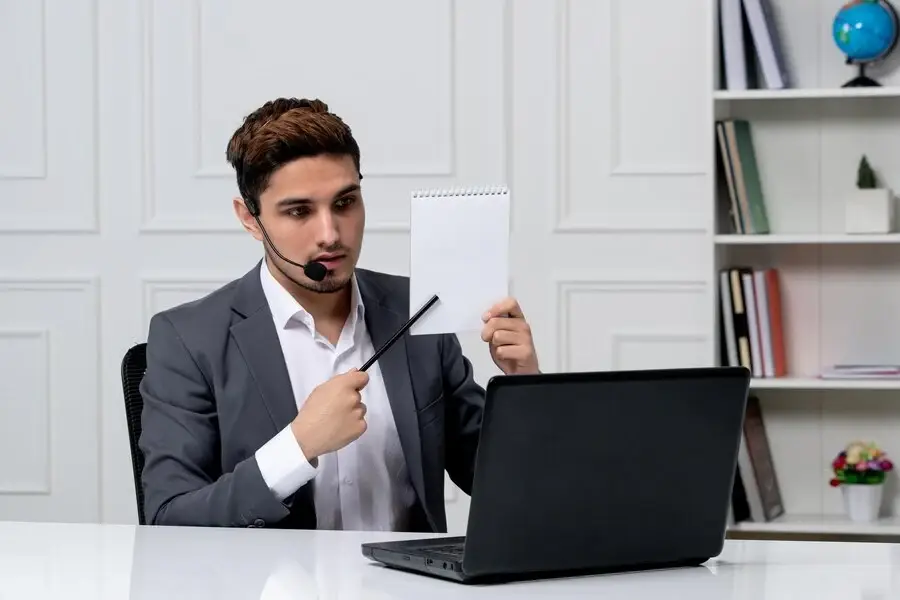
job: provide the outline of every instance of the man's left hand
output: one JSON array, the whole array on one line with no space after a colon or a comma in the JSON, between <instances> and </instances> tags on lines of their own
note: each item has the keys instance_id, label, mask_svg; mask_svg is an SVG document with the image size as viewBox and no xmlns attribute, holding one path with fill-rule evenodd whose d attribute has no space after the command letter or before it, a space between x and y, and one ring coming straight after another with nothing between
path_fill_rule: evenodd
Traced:
<instances>
[{"instance_id":1,"label":"man's left hand","mask_svg":"<svg viewBox=\"0 0 900 600\"><path fill-rule=\"evenodd\" d=\"M531 374L539 372L538 362L530 328L518 303L514 298L506 298L493 306L483 315L484 327L482 331L482 340L489 343L490 353L496 365L506 374Z\"/></svg>"}]
</instances>

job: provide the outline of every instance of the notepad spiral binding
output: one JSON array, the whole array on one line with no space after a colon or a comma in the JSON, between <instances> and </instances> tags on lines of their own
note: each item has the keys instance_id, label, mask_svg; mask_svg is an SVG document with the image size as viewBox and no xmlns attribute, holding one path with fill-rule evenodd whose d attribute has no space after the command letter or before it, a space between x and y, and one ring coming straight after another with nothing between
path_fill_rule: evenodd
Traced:
<instances>
[{"instance_id":1,"label":"notepad spiral binding","mask_svg":"<svg viewBox=\"0 0 900 600\"><path fill-rule=\"evenodd\" d=\"M471 196L497 196L504 195L509 193L508 186L499 185L497 186L463 187L443 188L416 190L412 192L412 198L466 197Z\"/></svg>"}]
</instances>

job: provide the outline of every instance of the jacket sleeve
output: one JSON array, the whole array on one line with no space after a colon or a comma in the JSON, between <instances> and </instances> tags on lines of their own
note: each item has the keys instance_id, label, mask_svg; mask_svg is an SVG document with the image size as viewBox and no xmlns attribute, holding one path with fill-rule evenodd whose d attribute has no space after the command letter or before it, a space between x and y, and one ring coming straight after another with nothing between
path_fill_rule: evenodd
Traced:
<instances>
[{"instance_id":1,"label":"jacket sleeve","mask_svg":"<svg viewBox=\"0 0 900 600\"><path fill-rule=\"evenodd\" d=\"M475 382L471 363L464 355L456 335L443 335L441 352L446 410L445 424L446 452L445 466L451 480L464 492L470 495L474 476L475 460L481 427L485 398L485 390Z\"/></svg>"},{"instance_id":2,"label":"jacket sleeve","mask_svg":"<svg viewBox=\"0 0 900 600\"><path fill-rule=\"evenodd\" d=\"M222 474L219 460L220 446L215 399L210 386L170 319L161 313L154 316L150 323L147 346L147 368L140 388L143 399L142 430L139 442L145 461L141 479L146 502L143 508L147 523L155 525L219 526L258 526L279 521L289 515L289 509L269 490L254 456L248 457L231 472Z\"/></svg>"}]
</instances>

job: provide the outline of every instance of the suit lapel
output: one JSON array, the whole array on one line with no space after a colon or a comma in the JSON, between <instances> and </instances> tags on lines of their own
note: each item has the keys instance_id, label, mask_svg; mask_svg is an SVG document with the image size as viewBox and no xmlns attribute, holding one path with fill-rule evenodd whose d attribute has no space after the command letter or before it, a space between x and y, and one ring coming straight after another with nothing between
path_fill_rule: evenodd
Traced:
<instances>
[{"instance_id":1,"label":"suit lapel","mask_svg":"<svg viewBox=\"0 0 900 600\"><path fill-rule=\"evenodd\" d=\"M243 318L234 323L231 328L232 335L243 356L277 430L286 426L297 416L297 409L289 376L275 326L259 278L259 264L238 282L232 310ZM407 343L405 335L380 357L378 362L413 486L424 507L426 502L420 432L408 361ZM408 316L392 305L382 289L373 283L365 272L357 270L357 279L365 307L365 321L373 346L377 351L406 321Z\"/></svg>"},{"instance_id":2,"label":"suit lapel","mask_svg":"<svg viewBox=\"0 0 900 600\"><path fill-rule=\"evenodd\" d=\"M298 413L289 376L274 323L259 278L259 265L242 278L238 283L233 308L239 315L245 317L232 325L231 330L234 339L240 350L277 430L281 429L289 424Z\"/></svg>"},{"instance_id":3,"label":"suit lapel","mask_svg":"<svg viewBox=\"0 0 900 600\"><path fill-rule=\"evenodd\" d=\"M414 487L420 499L425 503L425 492L420 433L408 362L406 336L403 336L379 358L379 365L410 476ZM357 279L365 307L365 322L375 350L381 347L407 320L407 316L388 306L383 290L379 289L370 281L365 272L357 271Z\"/></svg>"}]
</instances>

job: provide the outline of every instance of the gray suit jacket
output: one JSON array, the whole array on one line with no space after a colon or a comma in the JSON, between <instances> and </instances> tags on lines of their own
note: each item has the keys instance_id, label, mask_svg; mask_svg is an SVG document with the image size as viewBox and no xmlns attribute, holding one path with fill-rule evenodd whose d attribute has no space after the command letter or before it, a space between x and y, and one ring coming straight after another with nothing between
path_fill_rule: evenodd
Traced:
<instances>
[{"instance_id":1,"label":"gray suit jacket","mask_svg":"<svg viewBox=\"0 0 900 600\"><path fill-rule=\"evenodd\" d=\"M170 525L316 528L316 519L311 484L307 484L282 503L267 489L253 453L295 418L297 409L281 347L258 275L262 262L247 274L203 298L157 314L151 319L147 345L147 369L140 388L144 401L140 447L146 457L142 480L145 497L144 513L149 524ZM474 382L471 364L463 355L456 335L410 336L406 334L378 359L417 500L408 530L445 533L444 470L465 493L471 493L475 455L482 417L484 390ZM357 282L366 307L365 319L375 349L379 347L409 318L408 278L357 269Z\"/></svg>"}]
</instances>

